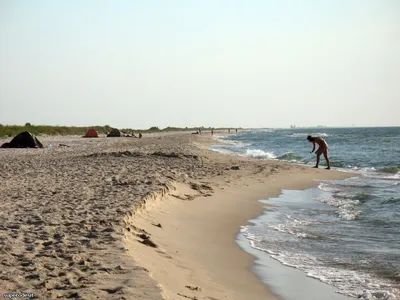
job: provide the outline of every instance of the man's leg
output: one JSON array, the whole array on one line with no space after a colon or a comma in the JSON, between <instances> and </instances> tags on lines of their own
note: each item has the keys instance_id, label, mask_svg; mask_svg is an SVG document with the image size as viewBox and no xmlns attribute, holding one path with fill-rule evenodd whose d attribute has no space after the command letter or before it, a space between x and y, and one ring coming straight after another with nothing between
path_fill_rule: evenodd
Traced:
<instances>
[{"instance_id":1,"label":"man's leg","mask_svg":"<svg viewBox=\"0 0 400 300\"><path fill-rule=\"evenodd\" d=\"M321 153L319 152L315 153L317 154L316 159L316 164L314 168L318 168L319 167L320 157Z\"/></svg>"},{"instance_id":2,"label":"man's leg","mask_svg":"<svg viewBox=\"0 0 400 300\"><path fill-rule=\"evenodd\" d=\"M330 169L330 161L328 155L328 150L326 150L328 149L324 150L323 154L325 159L327 163L327 168L325 169Z\"/></svg>"}]
</instances>

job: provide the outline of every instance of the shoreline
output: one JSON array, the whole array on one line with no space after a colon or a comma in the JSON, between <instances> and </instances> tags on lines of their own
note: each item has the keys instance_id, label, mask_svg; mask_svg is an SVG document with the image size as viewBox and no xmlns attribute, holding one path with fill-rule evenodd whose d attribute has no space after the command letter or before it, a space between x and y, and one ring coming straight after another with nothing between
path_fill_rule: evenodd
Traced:
<instances>
[{"instance_id":1,"label":"shoreline","mask_svg":"<svg viewBox=\"0 0 400 300\"><path fill-rule=\"evenodd\" d=\"M213 194L196 193L189 186L178 183L176 189L155 202L146 209L137 213L133 220L133 225L146 231L157 246L157 251L135 241L131 236L126 239L127 247L135 260L149 271L158 283L165 299L174 299L178 296L191 299L278 299L279 295L274 294L253 271L257 258L238 245L236 240L242 225L249 224L250 220L257 217L263 213L265 205L258 200L278 196L282 189L292 189L301 190L318 186L317 179L342 179L354 176L354 174L330 170L314 169L304 166L299 166L273 161L262 161L228 156L212 152L213 159L228 159L233 162L244 160L251 162L253 168L257 168L257 163L265 165L265 169L258 173L247 170L231 171L229 175L222 176L204 184L213 189ZM153 224L161 224L162 228L157 228ZM207 141L201 145L210 145ZM300 170L304 174L297 174Z\"/></svg>"},{"instance_id":2,"label":"shoreline","mask_svg":"<svg viewBox=\"0 0 400 300\"><path fill-rule=\"evenodd\" d=\"M273 295L251 270L255 258L237 246L235 241L239 228L264 210L259 200L280 192L281 188L296 188L314 185L313 178L344 178L352 175L333 171L318 170L277 161L267 161L225 155L206 149L217 142L211 136L174 133L144 135L143 139L113 138L83 139L79 136L39 137L45 149L4 149L0 151L1 184L0 192L3 196L3 204L0 216L4 221L0 228L0 238L3 244L0 249L0 292L18 292L33 293L37 298L52 299L62 298L109 299L183 299L187 296L193 299L275 299ZM151 241L158 247L153 249ZM162 228L155 226L160 223Z\"/></svg>"},{"instance_id":3,"label":"shoreline","mask_svg":"<svg viewBox=\"0 0 400 300\"><path fill-rule=\"evenodd\" d=\"M263 282L272 290L275 291L285 299L290 300L306 299L313 300L349 300L355 298L342 294L338 288L313 277L309 277L307 273L300 268L285 264L278 260L273 258L270 252L251 244L256 240L246 237L245 232L252 229L252 227L256 228L265 222L276 216L276 211L279 211L279 207L275 207L281 200L290 199L291 203L304 202L304 195L312 195L318 187L313 187L308 189L298 190L284 190L276 197L260 200L264 205L264 212L256 218L250 220L250 225L242 226L240 232L237 236L236 241L240 248L256 257L252 270L259 278ZM288 197L287 193L294 193L301 197Z\"/></svg>"}]
</instances>

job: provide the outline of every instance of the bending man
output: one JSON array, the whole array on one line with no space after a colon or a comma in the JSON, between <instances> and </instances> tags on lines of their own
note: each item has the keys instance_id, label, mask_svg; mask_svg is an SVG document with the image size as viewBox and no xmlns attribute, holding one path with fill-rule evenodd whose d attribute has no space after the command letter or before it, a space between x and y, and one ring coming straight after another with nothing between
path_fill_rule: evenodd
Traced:
<instances>
[{"instance_id":1,"label":"bending man","mask_svg":"<svg viewBox=\"0 0 400 300\"><path fill-rule=\"evenodd\" d=\"M327 163L327 167L326 169L330 170L330 161L328 155L328 145L326 141L323 138L319 137L314 137L309 135L307 138L308 141L313 143L313 148L311 152L312 154L314 151L317 143L319 147L315 153L317 156L316 160L316 164L314 167L314 168L318 168L321 154L323 154L325 159Z\"/></svg>"}]
</instances>

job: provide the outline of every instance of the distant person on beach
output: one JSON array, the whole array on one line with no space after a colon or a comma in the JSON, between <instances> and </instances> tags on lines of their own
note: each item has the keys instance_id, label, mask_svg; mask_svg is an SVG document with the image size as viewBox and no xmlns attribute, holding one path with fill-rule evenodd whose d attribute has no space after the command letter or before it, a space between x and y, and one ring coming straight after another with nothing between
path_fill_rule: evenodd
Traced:
<instances>
[{"instance_id":1,"label":"distant person on beach","mask_svg":"<svg viewBox=\"0 0 400 300\"><path fill-rule=\"evenodd\" d=\"M327 167L326 169L330 170L330 161L328 155L328 145L326 141L323 138L319 137L314 137L309 135L307 138L308 141L313 143L313 148L311 152L309 153L313 153L317 143L319 147L315 153L317 156L316 160L316 164L314 167L314 168L318 168L319 167L320 157L322 153L327 163Z\"/></svg>"},{"instance_id":2,"label":"distant person on beach","mask_svg":"<svg viewBox=\"0 0 400 300\"><path fill-rule=\"evenodd\" d=\"M139 138L142 138L142 134L140 132L139 134Z\"/></svg>"},{"instance_id":3,"label":"distant person on beach","mask_svg":"<svg viewBox=\"0 0 400 300\"><path fill-rule=\"evenodd\" d=\"M237 129L235 129L236 134L237 133Z\"/></svg>"},{"instance_id":4,"label":"distant person on beach","mask_svg":"<svg viewBox=\"0 0 400 300\"><path fill-rule=\"evenodd\" d=\"M211 130L211 135L215 134L214 133L214 130L212 128Z\"/></svg>"}]
</instances>

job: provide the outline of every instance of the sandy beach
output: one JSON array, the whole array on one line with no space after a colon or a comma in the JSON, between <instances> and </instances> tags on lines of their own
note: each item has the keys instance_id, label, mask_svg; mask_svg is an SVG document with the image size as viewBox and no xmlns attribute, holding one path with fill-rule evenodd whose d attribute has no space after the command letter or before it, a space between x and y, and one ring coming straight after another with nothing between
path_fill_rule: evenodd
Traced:
<instances>
[{"instance_id":1,"label":"sandy beach","mask_svg":"<svg viewBox=\"0 0 400 300\"><path fill-rule=\"evenodd\" d=\"M261 213L264 205L257 200L277 196L282 189L303 189L317 185L315 179L343 179L352 174L288 164L282 162L227 156L210 151L207 147L216 142L208 135L193 135L186 133L144 135L144 139L124 138L39 137L45 149L8 149L0 151L0 169L2 204L0 214L3 221L0 225L0 261L1 267L0 292L32 293L39 299L211 299L277 299L251 271L253 257L240 249L234 240L240 227Z\"/></svg>"}]
</instances>

